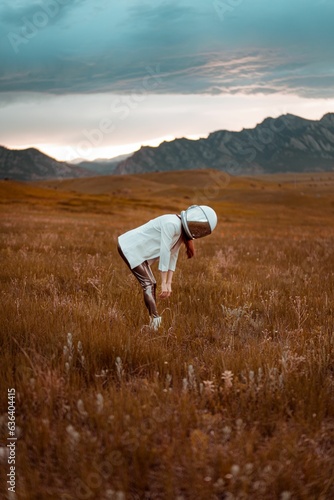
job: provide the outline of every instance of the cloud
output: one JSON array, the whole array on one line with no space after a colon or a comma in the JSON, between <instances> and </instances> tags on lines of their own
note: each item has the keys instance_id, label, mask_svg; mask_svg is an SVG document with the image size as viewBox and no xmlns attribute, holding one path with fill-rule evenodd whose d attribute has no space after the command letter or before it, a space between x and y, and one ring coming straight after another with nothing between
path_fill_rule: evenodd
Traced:
<instances>
[{"instance_id":1,"label":"cloud","mask_svg":"<svg viewBox=\"0 0 334 500\"><path fill-rule=\"evenodd\" d=\"M0 92L36 92L60 94L111 92L128 94L142 92L161 94L216 94L294 93L300 96L330 98L334 93L333 51L334 37L332 26L334 7L332 2L304 0L273 2L262 0L219 1L187 0L149 1L129 0L122 2L111 2L104 0L47 0L39 1L17 0L3 3L0 13L2 35L0 53L2 64L0 71Z\"/></svg>"},{"instance_id":2,"label":"cloud","mask_svg":"<svg viewBox=\"0 0 334 500\"><path fill-rule=\"evenodd\" d=\"M30 93L16 96L16 102L8 97L6 105L0 109L0 131L1 143L11 148L20 148L34 146L60 159L68 160L77 157L97 158L114 156L139 148L141 144L157 145L163 138L205 136L215 130L239 130L253 127L269 115L276 117L288 112L312 119L319 119L327 112L334 109L334 100L306 99L291 95L284 96L278 93L263 95L252 95L230 94L210 96L206 95L147 95L129 100L129 96L103 93L98 94L57 96Z\"/></svg>"}]
</instances>

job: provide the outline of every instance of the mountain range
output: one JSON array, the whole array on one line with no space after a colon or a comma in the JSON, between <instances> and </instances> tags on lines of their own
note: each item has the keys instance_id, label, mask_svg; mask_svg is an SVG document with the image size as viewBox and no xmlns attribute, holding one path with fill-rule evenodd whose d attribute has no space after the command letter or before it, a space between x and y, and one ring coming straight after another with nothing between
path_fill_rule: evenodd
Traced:
<instances>
[{"instance_id":1,"label":"mountain range","mask_svg":"<svg viewBox=\"0 0 334 500\"><path fill-rule=\"evenodd\" d=\"M84 160L79 161L75 161L75 164L87 170L95 173L95 175L106 175L113 174L116 168L120 162L132 155L130 154L125 154L109 159L97 159L92 161Z\"/></svg>"},{"instance_id":2,"label":"mountain range","mask_svg":"<svg viewBox=\"0 0 334 500\"><path fill-rule=\"evenodd\" d=\"M83 177L96 175L117 174L128 174L161 171L186 170L213 168L237 175L246 174L294 172L334 171L334 113L328 113L319 120L309 120L290 114L283 115L277 118L267 118L253 129L244 129L238 133L224 130L211 133L208 137L195 140L181 138L168 142L164 142L157 147L144 146L130 156L99 160L91 162L83 161L75 165L53 159L33 148L22 150L12 150L0 146L0 178L9 178L19 180L33 180L57 178Z\"/></svg>"},{"instance_id":3,"label":"mountain range","mask_svg":"<svg viewBox=\"0 0 334 500\"><path fill-rule=\"evenodd\" d=\"M60 162L54 159L34 148L30 148L23 150L12 150L0 145L0 178L7 178L15 180L26 181L49 179L60 179L78 177L84 177L88 175L95 175L78 165L77 166L64 162Z\"/></svg>"},{"instance_id":4,"label":"mountain range","mask_svg":"<svg viewBox=\"0 0 334 500\"><path fill-rule=\"evenodd\" d=\"M334 113L328 113L319 121L309 120L289 114L283 115L275 119L269 117L252 129L244 129L239 132L232 132L223 130L211 133L207 138L197 140L179 139L169 142L164 142L155 148L149 147L143 147L128 158L118 164L114 174L123 174L159 171L212 168L226 171L232 174L243 174L322 171L334 170Z\"/></svg>"}]
</instances>

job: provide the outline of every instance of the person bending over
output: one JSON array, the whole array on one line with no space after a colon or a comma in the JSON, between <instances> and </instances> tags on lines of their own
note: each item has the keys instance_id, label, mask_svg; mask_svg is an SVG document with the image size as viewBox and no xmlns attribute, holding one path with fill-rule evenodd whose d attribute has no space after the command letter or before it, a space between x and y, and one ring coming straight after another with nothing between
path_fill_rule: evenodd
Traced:
<instances>
[{"instance_id":1,"label":"person bending over","mask_svg":"<svg viewBox=\"0 0 334 500\"><path fill-rule=\"evenodd\" d=\"M156 302L156 281L151 269L152 263L159 260L158 268L161 273L161 290L159 297L163 299L170 297L172 281L181 244L185 245L188 258L192 258L195 252L193 240L209 235L215 228L217 224L217 216L213 208L203 205L193 205L179 214L166 214L155 218L142 225L123 234L118 237L118 252L142 287L144 295L144 301L150 316L150 327L157 330L161 324L161 317L158 312Z\"/></svg>"}]
</instances>

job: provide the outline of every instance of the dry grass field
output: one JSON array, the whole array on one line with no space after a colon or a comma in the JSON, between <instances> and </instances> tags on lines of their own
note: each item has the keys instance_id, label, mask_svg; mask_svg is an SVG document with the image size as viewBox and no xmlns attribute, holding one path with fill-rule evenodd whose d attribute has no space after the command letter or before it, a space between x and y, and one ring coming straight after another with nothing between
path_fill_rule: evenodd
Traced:
<instances>
[{"instance_id":1,"label":"dry grass field","mask_svg":"<svg viewBox=\"0 0 334 500\"><path fill-rule=\"evenodd\" d=\"M268 499L334 499L334 174L326 174L233 178L214 171L190 171L29 184L0 181L1 272L0 359L0 498L7 497L7 388L16 388L16 496L8 495L11 499L211 500ZM140 287L117 254L116 241L119 234L160 214L177 212L194 203L210 204L219 215L219 224L213 235L197 242L197 257L189 261L180 253L171 299L159 303L164 325L157 334L149 331Z\"/></svg>"}]
</instances>

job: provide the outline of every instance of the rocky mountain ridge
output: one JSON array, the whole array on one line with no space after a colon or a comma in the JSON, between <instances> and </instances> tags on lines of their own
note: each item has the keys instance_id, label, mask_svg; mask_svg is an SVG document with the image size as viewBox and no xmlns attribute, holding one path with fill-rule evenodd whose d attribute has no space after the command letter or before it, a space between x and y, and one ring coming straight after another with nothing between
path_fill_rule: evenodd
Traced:
<instances>
[{"instance_id":1,"label":"rocky mountain ridge","mask_svg":"<svg viewBox=\"0 0 334 500\"><path fill-rule=\"evenodd\" d=\"M60 162L46 155L35 148L30 148L22 150L12 150L0 145L0 178L5 178L23 181L32 181L48 179L60 179L78 177L84 177L88 175L92 175L92 173L78 166L71 165L65 162Z\"/></svg>"},{"instance_id":2,"label":"rocky mountain ridge","mask_svg":"<svg viewBox=\"0 0 334 500\"><path fill-rule=\"evenodd\" d=\"M26 181L83 177L102 175L143 173L147 172L204 169L219 169L235 175L246 175L267 173L334 171L334 113L328 113L319 120L309 120L290 114L283 115L277 118L267 118L255 127L237 132L222 130L211 133L208 137L197 140L183 138L163 143L156 147L145 146L126 158L104 159L91 162L82 162L75 165L53 159L34 148L22 150L13 150L0 146L0 177Z\"/></svg>"},{"instance_id":3,"label":"rocky mountain ridge","mask_svg":"<svg viewBox=\"0 0 334 500\"><path fill-rule=\"evenodd\" d=\"M143 147L130 157L119 163L114 172L116 174L125 174L157 171L180 170L211 168L227 171L232 174L243 174L293 172L327 171L334 170L334 113L327 113L320 121L304 119L291 114L283 115L277 118L267 118L253 129L244 129L239 132L232 132L223 130L211 133L207 138L196 140L191 140L183 138L174 140L170 142L164 142L157 147Z\"/></svg>"}]
</instances>

